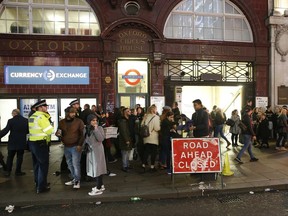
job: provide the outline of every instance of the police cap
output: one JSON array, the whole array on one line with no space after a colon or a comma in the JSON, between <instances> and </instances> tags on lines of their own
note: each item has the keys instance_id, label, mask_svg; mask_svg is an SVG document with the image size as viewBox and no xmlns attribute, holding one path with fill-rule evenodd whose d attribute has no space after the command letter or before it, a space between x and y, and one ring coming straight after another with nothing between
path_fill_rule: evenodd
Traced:
<instances>
[{"instance_id":1,"label":"police cap","mask_svg":"<svg viewBox=\"0 0 288 216\"><path fill-rule=\"evenodd\" d=\"M39 101L32 106L32 107L37 108L43 106L48 106L46 102L46 100L42 100L40 101Z\"/></svg>"}]
</instances>

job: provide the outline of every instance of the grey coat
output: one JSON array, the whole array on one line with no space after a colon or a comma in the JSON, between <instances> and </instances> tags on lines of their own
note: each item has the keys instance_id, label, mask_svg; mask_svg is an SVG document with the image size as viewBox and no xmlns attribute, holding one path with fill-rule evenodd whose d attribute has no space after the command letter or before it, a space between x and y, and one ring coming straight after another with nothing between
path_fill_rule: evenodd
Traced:
<instances>
[{"instance_id":1,"label":"grey coat","mask_svg":"<svg viewBox=\"0 0 288 216\"><path fill-rule=\"evenodd\" d=\"M90 137L86 135L85 142L85 143L89 144L89 145L91 149L87 154L86 165L86 169L87 175L93 177L97 177L99 176L107 173L106 161L105 159L104 148L102 142L105 138L104 129L100 126L99 126L91 133ZM84 133L85 135L85 131L84 129Z\"/></svg>"},{"instance_id":2,"label":"grey coat","mask_svg":"<svg viewBox=\"0 0 288 216\"><path fill-rule=\"evenodd\" d=\"M232 115L231 118L235 123L233 127L230 127L229 132L235 134L239 134L241 131L240 127L238 126L240 121L240 119L239 115Z\"/></svg>"}]
</instances>

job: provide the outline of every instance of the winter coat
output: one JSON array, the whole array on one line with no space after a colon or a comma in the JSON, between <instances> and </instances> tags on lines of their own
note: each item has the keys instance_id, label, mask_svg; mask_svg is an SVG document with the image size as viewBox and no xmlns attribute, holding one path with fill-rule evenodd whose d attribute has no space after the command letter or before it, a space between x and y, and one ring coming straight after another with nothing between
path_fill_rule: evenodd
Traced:
<instances>
[{"instance_id":1,"label":"winter coat","mask_svg":"<svg viewBox=\"0 0 288 216\"><path fill-rule=\"evenodd\" d=\"M89 144L90 148L90 150L87 154L86 163L86 169L87 175L93 177L97 177L99 176L107 173L106 161L105 159L104 148L102 142L104 141L105 137L104 131L102 127L98 125L98 127L91 131L91 136L85 135L85 143ZM87 128L87 126L84 130L84 134L86 134Z\"/></svg>"},{"instance_id":2,"label":"winter coat","mask_svg":"<svg viewBox=\"0 0 288 216\"><path fill-rule=\"evenodd\" d=\"M59 123L58 128L62 130L62 135L61 140L66 147L81 146L82 146L84 138L83 132L84 126L84 125L81 119L77 118L76 118L69 120L65 118L66 119L62 119Z\"/></svg>"},{"instance_id":3,"label":"winter coat","mask_svg":"<svg viewBox=\"0 0 288 216\"><path fill-rule=\"evenodd\" d=\"M159 132L161 128L160 125L160 117L158 115L154 114L147 114L144 118L141 124L141 125L148 124L150 135L149 136L144 138L143 140L144 144L152 144L159 145ZM148 123L150 121L149 125Z\"/></svg>"},{"instance_id":4,"label":"winter coat","mask_svg":"<svg viewBox=\"0 0 288 216\"><path fill-rule=\"evenodd\" d=\"M4 136L10 131L8 143L8 150L22 150L26 149L27 145L27 135L29 132L28 123L28 119L27 119L20 115L15 115L14 117L8 120L7 125L4 129L0 131L0 138L2 138Z\"/></svg>"},{"instance_id":5,"label":"winter coat","mask_svg":"<svg viewBox=\"0 0 288 216\"><path fill-rule=\"evenodd\" d=\"M204 110L202 109L198 109L200 110L196 110L196 111L192 116L193 126L194 126L197 128L193 130L193 134L195 138L199 138L208 136L209 134L209 117L208 113Z\"/></svg>"},{"instance_id":6,"label":"winter coat","mask_svg":"<svg viewBox=\"0 0 288 216\"><path fill-rule=\"evenodd\" d=\"M242 131L242 134L250 135L254 136L256 135L253 129L253 126L251 117L246 113L242 116L242 122L244 123L247 128L247 130L246 131Z\"/></svg>"},{"instance_id":7,"label":"winter coat","mask_svg":"<svg viewBox=\"0 0 288 216\"><path fill-rule=\"evenodd\" d=\"M257 132L259 133L257 135L261 138L269 138L270 133L269 126L269 122L267 118L266 118L260 122L259 123Z\"/></svg>"},{"instance_id":8,"label":"winter coat","mask_svg":"<svg viewBox=\"0 0 288 216\"><path fill-rule=\"evenodd\" d=\"M241 131L240 127L238 126L240 121L240 119L239 115L232 115L231 118L235 123L234 126L230 127L229 132L233 134L239 134Z\"/></svg>"},{"instance_id":9,"label":"winter coat","mask_svg":"<svg viewBox=\"0 0 288 216\"><path fill-rule=\"evenodd\" d=\"M134 135L131 131L130 122L131 124L130 120L123 117L119 121L118 119L119 137L119 146L121 150L125 150L127 151L132 150L132 149L134 146L133 140L134 140L132 136ZM129 144L126 143L129 142Z\"/></svg>"},{"instance_id":10,"label":"winter coat","mask_svg":"<svg viewBox=\"0 0 288 216\"><path fill-rule=\"evenodd\" d=\"M278 132L281 133L286 133L288 132L287 117L286 115L279 115L278 120Z\"/></svg>"}]
</instances>

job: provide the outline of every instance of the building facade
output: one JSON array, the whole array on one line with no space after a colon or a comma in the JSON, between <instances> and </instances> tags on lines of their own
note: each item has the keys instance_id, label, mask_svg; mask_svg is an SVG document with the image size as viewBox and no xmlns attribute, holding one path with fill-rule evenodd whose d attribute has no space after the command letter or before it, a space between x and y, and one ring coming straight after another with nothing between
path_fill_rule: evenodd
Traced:
<instances>
[{"instance_id":1,"label":"building facade","mask_svg":"<svg viewBox=\"0 0 288 216\"><path fill-rule=\"evenodd\" d=\"M241 95L243 101L248 98L263 97L270 97L269 76L269 28L266 24L269 3L265 0L199 0L177 0L173 1L161 0L121 0L75 1L76 8L79 4L79 10L73 9L73 14L64 15L63 21L58 30L56 20L52 30L47 28L48 18L37 19L36 8L38 12L44 16L45 12L40 0L27 0L27 3L18 3L0 0L1 22L4 27L0 36L0 99L17 99L17 105L21 99L54 98L60 104L59 100L65 98L96 99L95 103L100 104L109 111L120 105L132 106L138 103L146 106L158 100L159 104L163 103L171 105L173 101L177 100L177 93L181 92L182 86L242 86ZM39 66L76 67L89 67L89 83L83 84L72 83L60 84L35 83L17 84L8 82L7 77L10 73L6 66ZM76 12L80 14L84 4L97 19L91 19L90 26L81 28L81 16L73 28L68 27ZM48 0L52 5L61 2L69 5L65 11L70 11L70 0ZM21 12L18 5L27 7L28 18L20 18ZM3 14L10 6L15 8L13 18ZM63 9L59 5L59 11L54 11L54 18ZM63 107L57 106L58 111L60 113Z\"/></svg>"}]
</instances>

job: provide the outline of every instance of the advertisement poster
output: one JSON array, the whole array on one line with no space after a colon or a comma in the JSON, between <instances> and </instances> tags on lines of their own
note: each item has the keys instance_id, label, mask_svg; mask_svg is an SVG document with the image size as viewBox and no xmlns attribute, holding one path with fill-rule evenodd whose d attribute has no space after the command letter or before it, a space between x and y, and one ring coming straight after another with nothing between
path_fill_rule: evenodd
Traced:
<instances>
[{"instance_id":1,"label":"advertisement poster","mask_svg":"<svg viewBox=\"0 0 288 216\"><path fill-rule=\"evenodd\" d=\"M172 139L172 155L173 173L213 173L222 171L221 161L220 144L218 138L183 138L179 139Z\"/></svg>"},{"instance_id":2,"label":"advertisement poster","mask_svg":"<svg viewBox=\"0 0 288 216\"><path fill-rule=\"evenodd\" d=\"M256 107L261 107L266 108L268 105L268 97L256 97Z\"/></svg>"},{"instance_id":3,"label":"advertisement poster","mask_svg":"<svg viewBox=\"0 0 288 216\"><path fill-rule=\"evenodd\" d=\"M165 97L163 96L151 96L150 99L150 105L155 104L159 113L163 112L162 111L162 109L165 105Z\"/></svg>"}]
</instances>

